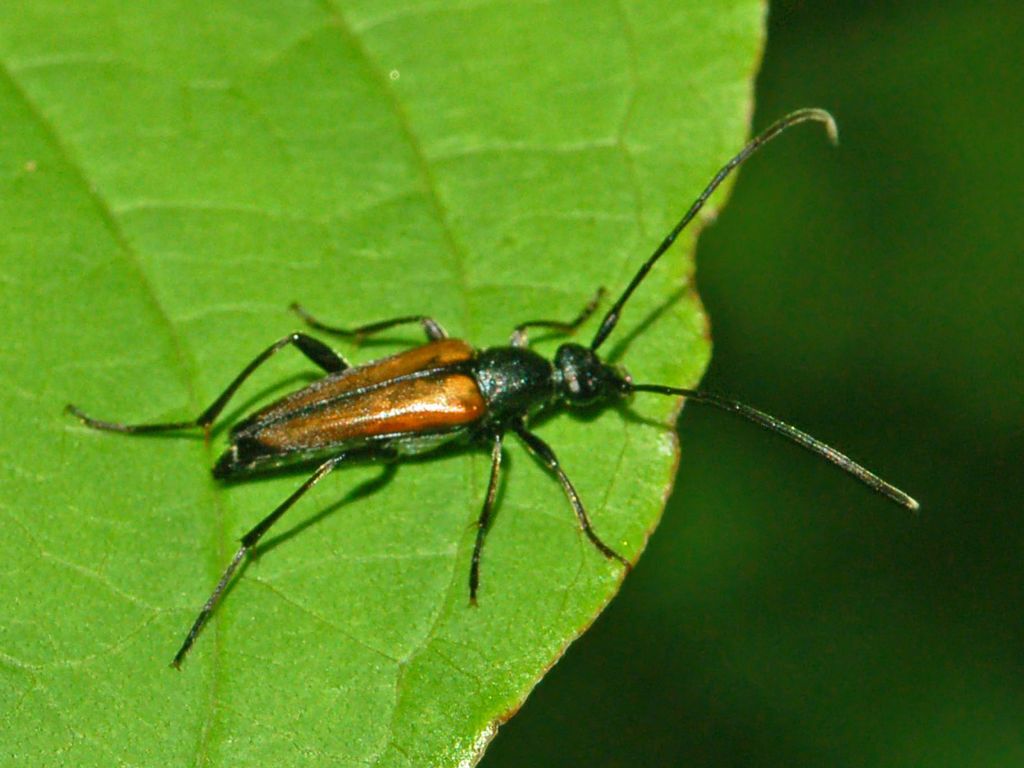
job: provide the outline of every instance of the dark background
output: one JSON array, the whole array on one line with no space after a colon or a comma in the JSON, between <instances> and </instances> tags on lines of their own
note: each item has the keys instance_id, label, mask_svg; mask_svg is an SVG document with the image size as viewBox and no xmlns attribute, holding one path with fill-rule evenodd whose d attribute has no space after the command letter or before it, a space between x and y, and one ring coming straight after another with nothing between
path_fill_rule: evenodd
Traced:
<instances>
[{"instance_id":1,"label":"dark background","mask_svg":"<svg viewBox=\"0 0 1024 768\"><path fill-rule=\"evenodd\" d=\"M519 715L501 730L483 766L787 765L1024 766L1024 549L1021 458L1024 454L1024 237L1021 226L1024 14L1019 3L791 3L773 5L754 123L758 128L798 106L823 106L836 113L842 134L839 149L807 141L779 142L744 169L728 207L698 245L698 285L712 320L716 348L704 386L757 404L836 445L922 500L918 517L874 496L827 465L744 423L689 405L681 417L682 463L675 493L641 563L607 612L541 683Z\"/></svg>"}]
</instances>

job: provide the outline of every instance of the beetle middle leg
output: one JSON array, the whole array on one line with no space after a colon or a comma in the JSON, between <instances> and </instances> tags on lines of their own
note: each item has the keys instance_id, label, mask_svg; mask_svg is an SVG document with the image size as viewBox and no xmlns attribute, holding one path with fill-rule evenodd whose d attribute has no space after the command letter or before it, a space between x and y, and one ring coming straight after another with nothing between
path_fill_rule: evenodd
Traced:
<instances>
[{"instance_id":1,"label":"beetle middle leg","mask_svg":"<svg viewBox=\"0 0 1024 768\"><path fill-rule=\"evenodd\" d=\"M477 530L474 548L472 556L469 583L471 604L476 605L479 581L480 561L484 541L491 522L493 510L496 498L502 457L502 451L503 433L499 432L493 436L490 479L487 492L481 512L477 522Z\"/></svg>"},{"instance_id":2,"label":"beetle middle leg","mask_svg":"<svg viewBox=\"0 0 1024 768\"><path fill-rule=\"evenodd\" d=\"M527 329L532 328L545 328L560 334L571 335L591 317L596 310L605 293L605 289L601 287L577 316L572 321L538 320L527 321L516 326L510 338L510 345L514 347L528 347Z\"/></svg>"},{"instance_id":3,"label":"beetle middle leg","mask_svg":"<svg viewBox=\"0 0 1024 768\"><path fill-rule=\"evenodd\" d=\"M237 569L270 528L308 491L328 474L345 461L358 456L367 457L371 455L367 448L354 451L350 451L331 458L321 464L309 478L275 509L242 537L240 541L240 546L225 569L209 597L200 611L172 662L172 666L179 667L214 611Z\"/></svg>"},{"instance_id":4,"label":"beetle middle leg","mask_svg":"<svg viewBox=\"0 0 1024 768\"><path fill-rule=\"evenodd\" d=\"M576 490L560 465L553 451L547 443L520 424L513 427L517 434L523 441L531 452L535 454L558 479L576 514L581 528L590 541L606 558L618 561L629 571L633 566L630 562L602 541L594 531L588 515Z\"/></svg>"},{"instance_id":5,"label":"beetle middle leg","mask_svg":"<svg viewBox=\"0 0 1024 768\"><path fill-rule=\"evenodd\" d=\"M292 303L290 308L297 314L311 327L324 332L351 339L358 343L367 337L398 326L415 323L421 325L429 341L435 341L448 338L447 332L432 317L420 315L410 315L389 319L351 328L346 328L325 324L312 315L297 303Z\"/></svg>"},{"instance_id":6,"label":"beetle middle leg","mask_svg":"<svg viewBox=\"0 0 1024 768\"><path fill-rule=\"evenodd\" d=\"M245 367L211 405L195 419L187 421L145 424L129 424L99 420L88 416L75 406L70 404L66 407L66 411L91 428L108 431L136 434L179 430L198 427L208 430L212 424L244 381L264 362L286 346L293 345L311 361L328 373L336 373L350 367L346 361L322 342L308 335L296 332L282 338L263 351Z\"/></svg>"}]
</instances>

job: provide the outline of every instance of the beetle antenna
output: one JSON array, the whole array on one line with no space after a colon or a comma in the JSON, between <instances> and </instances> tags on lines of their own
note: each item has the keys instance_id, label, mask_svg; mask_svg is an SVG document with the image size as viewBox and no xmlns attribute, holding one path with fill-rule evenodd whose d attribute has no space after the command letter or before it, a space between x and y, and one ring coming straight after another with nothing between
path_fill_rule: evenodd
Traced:
<instances>
[{"instance_id":1,"label":"beetle antenna","mask_svg":"<svg viewBox=\"0 0 1024 768\"><path fill-rule=\"evenodd\" d=\"M791 425L751 406L710 393L687 389L650 384L630 385L629 391L650 392L667 395L680 395L696 402L707 404L738 415L770 431L780 435L835 465L876 492L912 511L917 511L920 505L915 499L855 462L844 454Z\"/></svg>"},{"instance_id":2,"label":"beetle antenna","mask_svg":"<svg viewBox=\"0 0 1024 768\"><path fill-rule=\"evenodd\" d=\"M596 351L615 328L624 305L658 260L671 246L682 231L693 219L711 195L730 173L765 144L792 126L808 121L816 121L824 124L830 140L835 144L838 139L838 131L834 118L825 109L807 108L790 113L773 124L753 139L716 174L680 220L640 268L619 298L607 312L590 346L591 351Z\"/></svg>"}]
</instances>

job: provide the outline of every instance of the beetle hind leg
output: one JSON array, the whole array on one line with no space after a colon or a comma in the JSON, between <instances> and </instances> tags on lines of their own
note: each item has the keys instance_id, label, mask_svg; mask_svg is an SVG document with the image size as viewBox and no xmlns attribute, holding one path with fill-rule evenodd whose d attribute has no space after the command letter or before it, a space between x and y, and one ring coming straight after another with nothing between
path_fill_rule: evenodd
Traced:
<instances>
[{"instance_id":1,"label":"beetle hind leg","mask_svg":"<svg viewBox=\"0 0 1024 768\"><path fill-rule=\"evenodd\" d=\"M287 498L242 537L239 548L223 572L216 585L191 626L183 642L170 664L178 669L216 608L238 568L272 526L309 490L339 465L357 455L371 455L368 450L340 454L324 461L309 478Z\"/></svg>"},{"instance_id":2,"label":"beetle hind leg","mask_svg":"<svg viewBox=\"0 0 1024 768\"><path fill-rule=\"evenodd\" d=\"M206 410L193 420L173 422L142 424L129 424L92 418L73 405L67 405L65 410L90 428L101 430L132 434L140 434L173 431L202 427L208 434L213 423L242 384L260 365L286 346L293 345L311 361L328 373L335 373L350 367L346 361L321 341L302 333L292 333L279 340L262 352L248 364Z\"/></svg>"}]
</instances>

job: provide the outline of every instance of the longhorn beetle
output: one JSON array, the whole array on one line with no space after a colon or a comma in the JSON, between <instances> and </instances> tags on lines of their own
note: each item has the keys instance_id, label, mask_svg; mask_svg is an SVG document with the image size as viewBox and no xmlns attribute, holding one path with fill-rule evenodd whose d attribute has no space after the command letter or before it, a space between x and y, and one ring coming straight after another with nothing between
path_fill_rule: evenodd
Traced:
<instances>
[{"instance_id":1,"label":"longhorn beetle","mask_svg":"<svg viewBox=\"0 0 1024 768\"><path fill-rule=\"evenodd\" d=\"M833 448L790 425L748 405L702 391L659 384L635 383L623 369L601 361L597 352L615 328L626 303L654 265L727 176L762 146L794 125L808 121L823 122L833 142L838 134L831 114L819 109L804 109L789 114L766 129L723 166L642 266L607 312L589 346L564 342L550 362L528 347L528 329L541 328L568 336L595 312L603 290L572 321L532 320L515 327L509 345L478 350L461 340L449 338L441 326L429 316L409 315L348 329L323 324L297 305L291 306L312 329L356 340L403 324L420 324L429 340L423 345L355 368L322 342L301 332L292 333L275 342L248 364L206 410L193 420L152 424L127 424L96 420L70 404L66 410L92 429L138 434L201 428L207 432L244 381L273 354L292 344L327 375L257 411L231 428L229 446L213 467L214 478L231 479L287 464L320 461L313 474L241 539L241 544L194 621L171 665L179 667L218 603L238 567L266 533L298 499L334 469L353 460L393 459L426 452L460 439L490 447L490 479L479 518L469 574L469 599L476 604L482 547L494 512L505 435L512 431L559 481L584 533L600 554L630 570L631 563L599 538L574 487L549 445L529 429L529 419L540 410L557 405L575 407L610 404L640 392L679 396L735 413L817 454L892 501L916 511L918 502Z\"/></svg>"}]
</instances>

